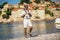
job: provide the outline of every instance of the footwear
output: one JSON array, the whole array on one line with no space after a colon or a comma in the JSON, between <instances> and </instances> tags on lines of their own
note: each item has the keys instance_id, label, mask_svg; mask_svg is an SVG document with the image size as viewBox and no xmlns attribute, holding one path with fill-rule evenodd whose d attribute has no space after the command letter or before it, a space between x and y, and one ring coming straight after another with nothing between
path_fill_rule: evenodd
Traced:
<instances>
[{"instance_id":1,"label":"footwear","mask_svg":"<svg viewBox=\"0 0 60 40\"><path fill-rule=\"evenodd\" d=\"M30 37L33 37L32 34L28 33Z\"/></svg>"},{"instance_id":2,"label":"footwear","mask_svg":"<svg viewBox=\"0 0 60 40\"><path fill-rule=\"evenodd\" d=\"M25 34L25 38L28 38L27 34L26 36Z\"/></svg>"},{"instance_id":3,"label":"footwear","mask_svg":"<svg viewBox=\"0 0 60 40\"><path fill-rule=\"evenodd\" d=\"M32 35L30 32L29 35L31 37L35 37L39 35Z\"/></svg>"}]
</instances>

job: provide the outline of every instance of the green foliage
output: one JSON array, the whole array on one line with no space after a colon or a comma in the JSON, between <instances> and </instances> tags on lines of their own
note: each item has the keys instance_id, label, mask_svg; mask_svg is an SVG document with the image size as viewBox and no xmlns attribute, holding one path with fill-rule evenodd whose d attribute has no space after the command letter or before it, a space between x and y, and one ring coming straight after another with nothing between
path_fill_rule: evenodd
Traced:
<instances>
[{"instance_id":1,"label":"green foliage","mask_svg":"<svg viewBox=\"0 0 60 40\"><path fill-rule=\"evenodd\" d=\"M55 14L51 12L50 14L53 18L54 15Z\"/></svg>"},{"instance_id":2,"label":"green foliage","mask_svg":"<svg viewBox=\"0 0 60 40\"><path fill-rule=\"evenodd\" d=\"M60 7L59 9L60 4L56 4L55 6L57 11L60 11Z\"/></svg>"},{"instance_id":3,"label":"green foliage","mask_svg":"<svg viewBox=\"0 0 60 40\"><path fill-rule=\"evenodd\" d=\"M55 9L58 11L60 11L60 9L58 8Z\"/></svg>"},{"instance_id":4,"label":"green foliage","mask_svg":"<svg viewBox=\"0 0 60 40\"><path fill-rule=\"evenodd\" d=\"M57 4L54 6L59 7L60 5L60 4Z\"/></svg>"},{"instance_id":5,"label":"green foliage","mask_svg":"<svg viewBox=\"0 0 60 40\"><path fill-rule=\"evenodd\" d=\"M5 19L9 19L9 15L5 14L2 15L3 19L7 18Z\"/></svg>"},{"instance_id":6,"label":"green foliage","mask_svg":"<svg viewBox=\"0 0 60 40\"><path fill-rule=\"evenodd\" d=\"M45 14L48 14L53 17L54 15L55 14L50 11L52 10L49 10L48 5L45 7Z\"/></svg>"},{"instance_id":7,"label":"green foliage","mask_svg":"<svg viewBox=\"0 0 60 40\"><path fill-rule=\"evenodd\" d=\"M35 0L34 2L38 4L40 3L40 0Z\"/></svg>"},{"instance_id":8,"label":"green foliage","mask_svg":"<svg viewBox=\"0 0 60 40\"><path fill-rule=\"evenodd\" d=\"M2 15L3 19L5 19L3 18L9 19L9 18L11 14L11 10L9 9L7 9L7 10L3 12L7 13Z\"/></svg>"},{"instance_id":9,"label":"green foliage","mask_svg":"<svg viewBox=\"0 0 60 40\"><path fill-rule=\"evenodd\" d=\"M1 10L0 13L0 17L2 13L2 12Z\"/></svg>"},{"instance_id":10,"label":"green foliage","mask_svg":"<svg viewBox=\"0 0 60 40\"><path fill-rule=\"evenodd\" d=\"M55 2L50 2L52 3L49 5L54 6L57 4Z\"/></svg>"},{"instance_id":11,"label":"green foliage","mask_svg":"<svg viewBox=\"0 0 60 40\"><path fill-rule=\"evenodd\" d=\"M4 3L0 5L1 10L4 6L4 5L8 3L9 2L4 2Z\"/></svg>"},{"instance_id":12,"label":"green foliage","mask_svg":"<svg viewBox=\"0 0 60 40\"><path fill-rule=\"evenodd\" d=\"M30 2L31 4L30 0L21 0L20 4L23 4L24 2L29 4Z\"/></svg>"},{"instance_id":13,"label":"green foliage","mask_svg":"<svg viewBox=\"0 0 60 40\"><path fill-rule=\"evenodd\" d=\"M3 7L1 4L0 6L1 10Z\"/></svg>"},{"instance_id":14,"label":"green foliage","mask_svg":"<svg viewBox=\"0 0 60 40\"><path fill-rule=\"evenodd\" d=\"M14 8L15 7L11 7L10 10L12 11Z\"/></svg>"},{"instance_id":15,"label":"green foliage","mask_svg":"<svg viewBox=\"0 0 60 40\"><path fill-rule=\"evenodd\" d=\"M24 0L21 0L20 4L23 4L24 2Z\"/></svg>"},{"instance_id":16,"label":"green foliage","mask_svg":"<svg viewBox=\"0 0 60 40\"><path fill-rule=\"evenodd\" d=\"M35 18L39 19L40 17L39 16L35 16Z\"/></svg>"},{"instance_id":17,"label":"green foliage","mask_svg":"<svg viewBox=\"0 0 60 40\"><path fill-rule=\"evenodd\" d=\"M45 9L45 14L48 14L53 17L54 16L54 12L53 14L50 10Z\"/></svg>"},{"instance_id":18,"label":"green foliage","mask_svg":"<svg viewBox=\"0 0 60 40\"><path fill-rule=\"evenodd\" d=\"M39 8L39 7L35 7L34 10L40 9Z\"/></svg>"},{"instance_id":19,"label":"green foliage","mask_svg":"<svg viewBox=\"0 0 60 40\"><path fill-rule=\"evenodd\" d=\"M6 9L8 10L4 12L8 15L11 15L11 10L10 9Z\"/></svg>"},{"instance_id":20,"label":"green foliage","mask_svg":"<svg viewBox=\"0 0 60 40\"><path fill-rule=\"evenodd\" d=\"M3 6L9 2L5 2L1 5Z\"/></svg>"},{"instance_id":21,"label":"green foliage","mask_svg":"<svg viewBox=\"0 0 60 40\"><path fill-rule=\"evenodd\" d=\"M46 0L44 1L51 2L52 2L52 0Z\"/></svg>"}]
</instances>

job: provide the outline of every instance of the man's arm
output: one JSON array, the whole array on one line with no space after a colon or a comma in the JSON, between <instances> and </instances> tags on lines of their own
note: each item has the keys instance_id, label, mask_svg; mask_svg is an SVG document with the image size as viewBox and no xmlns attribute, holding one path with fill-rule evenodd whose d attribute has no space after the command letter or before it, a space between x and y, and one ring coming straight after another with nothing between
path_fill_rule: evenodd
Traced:
<instances>
[{"instance_id":1,"label":"man's arm","mask_svg":"<svg viewBox=\"0 0 60 40\"><path fill-rule=\"evenodd\" d=\"M28 12L30 13L28 13L30 17L32 16L31 11Z\"/></svg>"},{"instance_id":2,"label":"man's arm","mask_svg":"<svg viewBox=\"0 0 60 40\"><path fill-rule=\"evenodd\" d=\"M32 14L30 13L28 13L31 18Z\"/></svg>"},{"instance_id":3,"label":"man's arm","mask_svg":"<svg viewBox=\"0 0 60 40\"><path fill-rule=\"evenodd\" d=\"M22 11L22 14L21 12L20 17L24 17L26 15L24 11Z\"/></svg>"}]
</instances>

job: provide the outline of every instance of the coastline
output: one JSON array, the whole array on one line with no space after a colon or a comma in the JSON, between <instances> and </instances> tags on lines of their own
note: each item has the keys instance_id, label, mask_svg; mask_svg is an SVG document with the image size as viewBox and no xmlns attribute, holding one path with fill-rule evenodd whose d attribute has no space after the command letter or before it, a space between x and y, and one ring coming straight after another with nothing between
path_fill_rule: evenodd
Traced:
<instances>
[{"instance_id":1,"label":"coastline","mask_svg":"<svg viewBox=\"0 0 60 40\"><path fill-rule=\"evenodd\" d=\"M0 23L10 23L19 22L17 23L22 22L23 22L23 18L19 18L15 20L11 19L4 19L0 20ZM39 21L50 20L54 20L54 17L53 19L49 18L51 19L46 18L48 19L42 19L38 18L40 19L34 18L29 20L33 21L31 22Z\"/></svg>"}]
</instances>

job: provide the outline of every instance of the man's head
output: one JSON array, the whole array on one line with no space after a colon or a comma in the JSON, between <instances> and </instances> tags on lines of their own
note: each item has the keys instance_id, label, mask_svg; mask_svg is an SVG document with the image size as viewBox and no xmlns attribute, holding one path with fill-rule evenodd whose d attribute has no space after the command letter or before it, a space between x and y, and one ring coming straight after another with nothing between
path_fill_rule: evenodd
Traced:
<instances>
[{"instance_id":1,"label":"man's head","mask_svg":"<svg viewBox=\"0 0 60 40\"><path fill-rule=\"evenodd\" d=\"M28 4L24 4L24 9L27 10L28 10Z\"/></svg>"}]
</instances>

